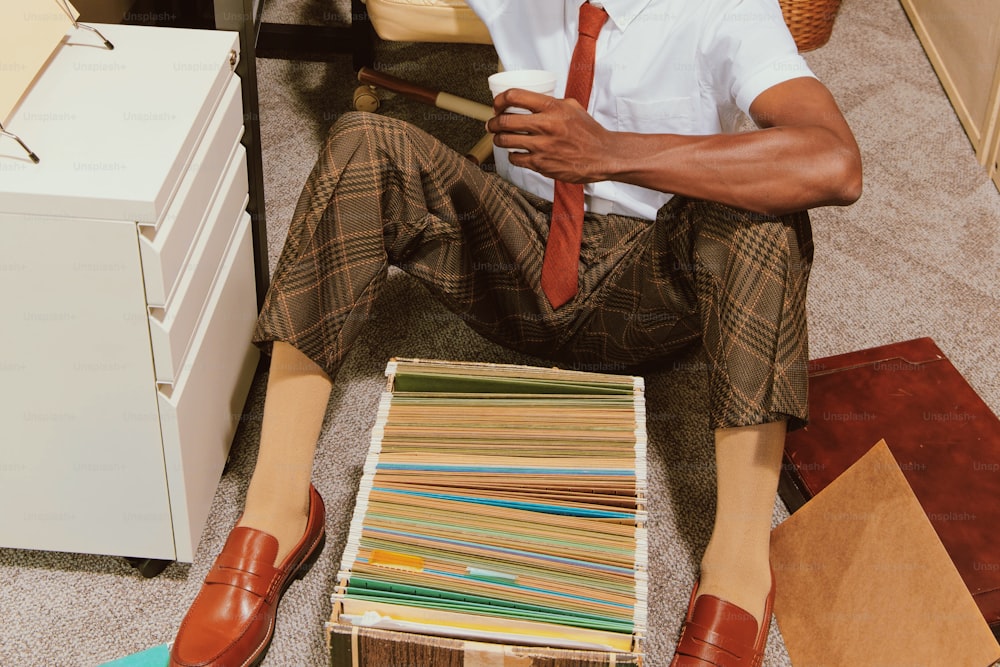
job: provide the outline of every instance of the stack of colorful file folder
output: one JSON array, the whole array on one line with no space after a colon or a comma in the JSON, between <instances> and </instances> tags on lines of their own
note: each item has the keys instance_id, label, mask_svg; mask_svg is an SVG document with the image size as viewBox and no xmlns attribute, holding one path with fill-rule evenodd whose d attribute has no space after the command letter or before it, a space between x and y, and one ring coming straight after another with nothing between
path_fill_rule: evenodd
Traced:
<instances>
[{"instance_id":1,"label":"stack of colorful file folder","mask_svg":"<svg viewBox=\"0 0 1000 667\"><path fill-rule=\"evenodd\" d=\"M521 651L574 665L639 665L646 621L645 412L641 377L521 366L398 359L387 366L388 386L382 397L333 601L333 613L328 629L334 665L445 664L444 653Z\"/></svg>"}]
</instances>

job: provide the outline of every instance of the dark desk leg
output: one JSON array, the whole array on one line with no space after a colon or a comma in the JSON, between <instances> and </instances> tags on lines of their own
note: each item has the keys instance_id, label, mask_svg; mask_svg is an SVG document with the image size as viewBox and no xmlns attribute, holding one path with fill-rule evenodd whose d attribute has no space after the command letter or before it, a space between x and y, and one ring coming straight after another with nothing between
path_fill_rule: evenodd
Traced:
<instances>
[{"instance_id":1,"label":"dark desk leg","mask_svg":"<svg viewBox=\"0 0 1000 667\"><path fill-rule=\"evenodd\" d=\"M354 48L353 53L354 60L353 65L355 71L359 71L363 67L374 67L375 58L374 47L377 37L367 14L366 6L363 0L352 0L351 28Z\"/></svg>"},{"instance_id":2,"label":"dark desk leg","mask_svg":"<svg viewBox=\"0 0 1000 667\"><path fill-rule=\"evenodd\" d=\"M244 115L244 135L242 141L247 150L250 200L246 208L251 218L254 262L255 266L258 310L262 306L269 284L269 261L264 196L264 185L260 135L259 101L256 64L257 24L264 0L259 1L256 16L253 10L253 0L215 0L215 29L236 31L240 34L241 55L236 72L241 78Z\"/></svg>"}]
</instances>

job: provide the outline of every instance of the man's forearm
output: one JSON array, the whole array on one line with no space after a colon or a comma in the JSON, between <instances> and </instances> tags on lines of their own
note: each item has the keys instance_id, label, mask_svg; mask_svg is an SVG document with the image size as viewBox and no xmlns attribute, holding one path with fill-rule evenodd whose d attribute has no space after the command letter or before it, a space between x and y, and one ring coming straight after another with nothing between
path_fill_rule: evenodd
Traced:
<instances>
[{"instance_id":1,"label":"man's forearm","mask_svg":"<svg viewBox=\"0 0 1000 667\"><path fill-rule=\"evenodd\" d=\"M814 78L800 77L773 86L757 96L748 111L760 130L731 134L699 135L620 133L603 128L574 99L564 100L517 89L505 91L493 101L498 115L487 122L487 129L495 134L494 143L503 148L524 148L527 152L509 154L511 164L533 170L555 180L577 183L612 181L633 184L662 192L715 201L761 213L782 214L819 206L850 204L860 196L862 175L860 151L852 133L828 90ZM531 114L501 113L509 106L531 109Z\"/></svg>"},{"instance_id":2,"label":"man's forearm","mask_svg":"<svg viewBox=\"0 0 1000 667\"><path fill-rule=\"evenodd\" d=\"M602 159L594 161L594 180L613 180L665 192L714 201L757 212L777 215L819 206L850 204L859 197L861 188L860 163L856 153L827 128L808 126L784 126L736 134L696 136L609 133Z\"/></svg>"}]
</instances>

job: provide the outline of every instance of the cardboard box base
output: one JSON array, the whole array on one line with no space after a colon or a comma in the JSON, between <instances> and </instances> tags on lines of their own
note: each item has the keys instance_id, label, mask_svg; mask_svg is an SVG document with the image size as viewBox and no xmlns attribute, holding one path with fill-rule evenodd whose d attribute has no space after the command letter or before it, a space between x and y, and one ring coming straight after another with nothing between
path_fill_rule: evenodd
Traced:
<instances>
[{"instance_id":1,"label":"cardboard box base","mask_svg":"<svg viewBox=\"0 0 1000 667\"><path fill-rule=\"evenodd\" d=\"M639 654L584 651L493 644L352 626L332 622L327 625L327 639L331 667L642 667L642 658Z\"/></svg>"}]
</instances>

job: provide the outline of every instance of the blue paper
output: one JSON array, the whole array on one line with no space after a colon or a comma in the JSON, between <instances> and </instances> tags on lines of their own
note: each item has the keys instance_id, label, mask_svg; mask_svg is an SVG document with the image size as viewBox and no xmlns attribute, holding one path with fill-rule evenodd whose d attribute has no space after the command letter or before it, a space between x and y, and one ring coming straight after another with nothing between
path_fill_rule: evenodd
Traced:
<instances>
[{"instance_id":1,"label":"blue paper","mask_svg":"<svg viewBox=\"0 0 1000 667\"><path fill-rule=\"evenodd\" d=\"M169 644L163 644L134 654L105 663L98 667L167 667L169 660Z\"/></svg>"}]
</instances>

